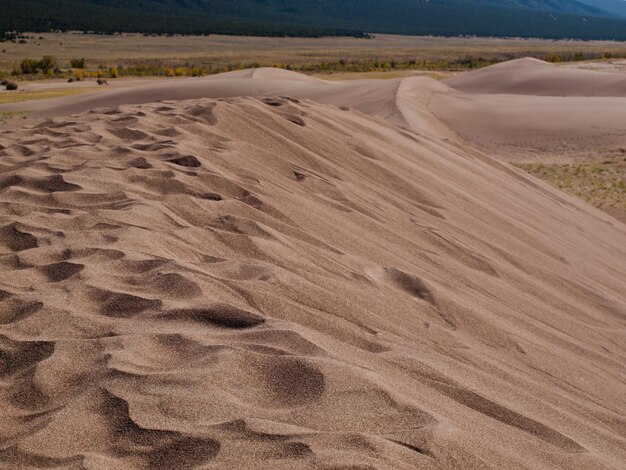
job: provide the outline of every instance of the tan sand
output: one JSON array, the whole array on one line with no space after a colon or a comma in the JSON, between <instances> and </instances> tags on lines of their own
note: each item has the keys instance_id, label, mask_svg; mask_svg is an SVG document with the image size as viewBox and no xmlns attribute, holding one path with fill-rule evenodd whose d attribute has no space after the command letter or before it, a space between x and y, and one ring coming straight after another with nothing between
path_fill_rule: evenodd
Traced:
<instances>
[{"instance_id":1,"label":"tan sand","mask_svg":"<svg viewBox=\"0 0 626 470\"><path fill-rule=\"evenodd\" d=\"M451 93L434 95L430 103L435 115L459 136L493 156L510 161L516 160L533 161L566 161L578 159L600 159L622 154L626 151L626 97L550 97L488 94L482 95L459 95Z\"/></svg>"},{"instance_id":2,"label":"tan sand","mask_svg":"<svg viewBox=\"0 0 626 470\"><path fill-rule=\"evenodd\" d=\"M159 100L176 100L248 96L291 96L358 110L384 119L396 125L427 135L450 139L458 137L495 157L510 161L563 161L578 159L613 157L616 152L626 151L626 97L617 92L612 96L595 96L594 92L610 77L617 77L626 87L626 74L609 73L558 67L533 59L521 59L462 75L443 83L427 77L413 77L385 80L363 80L327 81L284 70L266 69L247 70L201 78L165 80L123 88L115 88L97 93L0 106L0 112L28 112L32 120L70 115L93 109L130 104L150 103ZM474 77L494 89L508 89L513 94L463 92L449 87L463 81L473 83ZM518 85L520 69L525 75L543 77L532 85ZM536 85L546 82L560 96L542 96L542 89ZM571 75L584 78L572 82ZM545 77L546 68L551 72L551 78Z\"/></svg>"},{"instance_id":3,"label":"tan sand","mask_svg":"<svg viewBox=\"0 0 626 470\"><path fill-rule=\"evenodd\" d=\"M0 468L209 469L621 469L626 458L626 225L593 207L467 145L430 112L440 103L458 106L473 98L427 78L331 84L281 71L262 70L181 82L169 88L163 83L38 104L39 117L57 114L34 127L0 133Z\"/></svg>"},{"instance_id":4,"label":"tan sand","mask_svg":"<svg viewBox=\"0 0 626 470\"><path fill-rule=\"evenodd\" d=\"M455 89L472 93L509 94L556 96L626 96L626 74L612 72L600 70L588 70L553 64L531 58L523 58L502 63L443 80L446 84Z\"/></svg>"}]
</instances>

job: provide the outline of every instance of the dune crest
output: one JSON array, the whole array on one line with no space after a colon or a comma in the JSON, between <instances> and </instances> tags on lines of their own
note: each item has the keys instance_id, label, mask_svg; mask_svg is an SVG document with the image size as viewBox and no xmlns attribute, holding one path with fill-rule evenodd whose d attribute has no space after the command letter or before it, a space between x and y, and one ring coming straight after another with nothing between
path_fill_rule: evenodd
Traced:
<instances>
[{"instance_id":1,"label":"dune crest","mask_svg":"<svg viewBox=\"0 0 626 470\"><path fill-rule=\"evenodd\" d=\"M265 68L236 71L207 77L166 80L129 88L115 88L97 93L0 106L0 111L19 112L28 111L31 119L37 121L123 105L150 103L161 100L182 100L207 98L262 97L306 99L368 114L400 127L435 138L467 143L497 158L509 161L555 161L611 158L618 152L626 152L626 74L583 70L554 65L534 59L521 59L495 65L440 82L427 77L411 77L399 79L327 81L286 70Z\"/></svg>"},{"instance_id":2,"label":"dune crest","mask_svg":"<svg viewBox=\"0 0 626 470\"><path fill-rule=\"evenodd\" d=\"M296 96L294 90L260 98L229 98L130 104L47 120L34 127L0 133L0 411L0 465L10 468L373 468L396 469L509 468L618 469L626 459L623 430L626 305L623 295L626 226L586 204L472 149L383 120L381 113L417 113L404 105L446 88L417 81L384 84L394 89L388 110L372 106L370 115Z\"/></svg>"},{"instance_id":3,"label":"dune crest","mask_svg":"<svg viewBox=\"0 0 626 470\"><path fill-rule=\"evenodd\" d=\"M553 64L533 58L523 58L505 62L446 79L444 83L455 89L470 93L503 94L544 96L605 97L615 96L626 97L626 74L574 68Z\"/></svg>"}]
</instances>

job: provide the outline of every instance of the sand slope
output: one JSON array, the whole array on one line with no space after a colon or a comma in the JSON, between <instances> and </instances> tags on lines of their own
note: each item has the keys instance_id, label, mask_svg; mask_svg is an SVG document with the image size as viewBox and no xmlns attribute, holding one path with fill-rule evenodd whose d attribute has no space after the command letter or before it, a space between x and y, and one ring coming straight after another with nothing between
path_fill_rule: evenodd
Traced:
<instances>
[{"instance_id":1,"label":"sand slope","mask_svg":"<svg viewBox=\"0 0 626 470\"><path fill-rule=\"evenodd\" d=\"M626 97L552 97L480 94L474 95L449 93L434 95L430 102L430 108L435 116L459 137L495 157L510 161L520 160L529 161L569 161L577 159L598 159L626 155Z\"/></svg>"},{"instance_id":2,"label":"sand slope","mask_svg":"<svg viewBox=\"0 0 626 470\"><path fill-rule=\"evenodd\" d=\"M569 162L575 160L603 159L626 155L626 74L584 70L553 65L534 59L520 59L499 64L445 80L445 84L457 90L434 94L429 102L429 110L448 128L465 141L497 158L513 161Z\"/></svg>"},{"instance_id":3,"label":"sand slope","mask_svg":"<svg viewBox=\"0 0 626 470\"><path fill-rule=\"evenodd\" d=\"M516 88L518 70L523 70L526 75L537 75L539 84L549 84L562 95L577 87L577 95L603 84L604 76L617 77L625 83L626 75L559 68L533 59L505 63L460 76L454 80L485 83L485 92L469 93L451 88L456 82L441 82L425 77L384 80L353 80L330 82L283 70L267 69L245 70L201 78L170 80L124 89L115 88L97 93L0 106L0 111L28 111L35 122L51 117L75 114L93 109L130 104L148 103L160 100L181 100L199 98L289 96L357 110L419 133L452 141L460 139L498 158L507 160L548 161L612 157L626 152L626 96L621 96L618 89L613 96L539 96L543 92L532 85ZM511 94L498 94L506 84L512 84ZM552 79L543 75L546 69L559 76ZM581 81L569 80L568 74L585 77ZM534 96L519 94L524 90Z\"/></svg>"},{"instance_id":4,"label":"sand slope","mask_svg":"<svg viewBox=\"0 0 626 470\"><path fill-rule=\"evenodd\" d=\"M432 79L423 77L389 80L353 80L341 82L329 82L290 71L268 68L260 68L237 71L199 78L165 80L129 88L104 90L99 93L57 98L43 101L20 103L0 106L0 111L29 111L32 117L40 119L59 116L65 116L99 108L131 104L149 103L161 100L175 100L251 96L276 96L287 95L300 98L309 98L318 102L332 104L338 107L352 107L366 113L383 118L397 125L412 127L428 126L427 121L434 121L425 103L433 93L449 93L452 89ZM434 131L429 127L423 130Z\"/></svg>"},{"instance_id":5,"label":"sand slope","mask_svg":"<svg viewBox=\"0 0 626 470\"><path fill-rule=\"evenodd\" d=\"M450 87L470 93L510 94L550 96L626 96L626 74L587 70L560 66L531 58L525 58L505 62L450 78L443 81Z\"/></svg>"},{"instance_id":6,"label":"sand slope","mask_svg":"<svg viewBox=\"0 0 626 470\"><path fill-rule=\"evenodd\" d=\"M433 135L397 126L380 118L411 120L425 111L413 109L401 98L430 101L437 90L420 95L420 88L397 90L407 82L386 83L397 91L376 101L363 85L364 100L353 101L352 109L291 98L226 98L130 105L48 120L33 128L0 133L0 465L10 468L166 469L177 468L360 468L405 469L510 468L619 469L626 459L625 409L626 357L626 226L603 213L524 174L436 133L440 123L424 115ZM256 79L259 94L283 87L279 96L295 93L298 81L279 78L280 83ZM307 83L310 94L331 86L324 83Z\"/></svg>"}]
</instances>

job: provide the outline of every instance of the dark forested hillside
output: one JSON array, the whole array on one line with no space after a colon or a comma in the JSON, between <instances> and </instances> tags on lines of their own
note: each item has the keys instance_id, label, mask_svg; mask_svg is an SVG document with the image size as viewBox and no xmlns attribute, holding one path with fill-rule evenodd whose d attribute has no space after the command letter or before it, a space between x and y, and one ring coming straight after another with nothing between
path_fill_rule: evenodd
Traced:
<instances>
[{"instance_id":1,"label":"dark forested hillside","mask_svg":"<svg viewBox=\"0 0 626 470\"><path fill-rule=\"evenodd\" d=\"M228 15L220 15L211 10L199 8L202 1L138 0L119 1L115 0L0 0L2 11L0 18L0 31L20 31L81 30L105 33L122 32L131 32L165 34L222 34L276 36L294 36L313 37L327 35L363 35L360 31L339 26L327 27L315 24L307 24L302 21L297 24L269 20L269 14L256 18L252 15L241 14L233 8Z\"/></svg>"},{"instance_id":2,"label":"dark forested hillside","mask_svg":"<svg viewBox=\"0 0 626 470\"><path fill-rule=\"evenodd\" d=\"M0 0L2 11L0 18L0 29L5 31L86 30L105 32L128 32L202 34L212 33L279 36L362 35L367 32L450 36L457 35L539 37L550 38L610 39L626 40L626 22L598 7L574 0L282 0L114 0Z\"/></svg>"}]
</instances>

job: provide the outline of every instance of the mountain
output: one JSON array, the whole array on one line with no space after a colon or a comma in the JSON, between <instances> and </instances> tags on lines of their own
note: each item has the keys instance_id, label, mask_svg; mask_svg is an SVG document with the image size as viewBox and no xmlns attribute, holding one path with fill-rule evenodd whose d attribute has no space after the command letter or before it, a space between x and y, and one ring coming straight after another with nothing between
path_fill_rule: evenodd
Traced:
<instances>
[{"instance_id":1,"label":"mountain","mask_svg":"<svg viewBox=\"0 0 626 470\"><path fill-rule=\"evenodd\" d=\"M581 2L594 7L602 9L604 11L609 13L613 16L621 17L622 18L626 18L626 0L581 0Z\"/></svg>"},{"instance_id":2,"label":"mountain","mask_svg":"<svg viewBox=\"0 0 626 470\"><path fill-rule=\"evenodd\" d=\"M603 16L613 16L612 14L601 7L585 1L567 0L479 0L477 3L487 4L496 7L518 8L530 10L547 11L578 15Z\"/></svg>"},{"instance_id":3,"label":"mountain","mask_svg":"<svg viewBox=\"0 0 626 470\"><path fill-rule=\"evenodd\" d=\"M296 25L293 18L274 17L274 21L267 21L271 16L268 11L265 15L254 15L242 4L232 8L213 8L215 2L208 3L200 1L138 0L123 2L112 0L3 0L3 13L0 17L0 31L20 31L81 30L105 33L122 32L130 32L164 34L226 34L272 36L363 35L360 31L338 27L325 28L319 24L307 24L302 20ZM227 13L223 15L219 11Z\"/></svg>"},{"instance_id":4,"label":"mountain","mask_svg":"<svg viewBox=\"0 0 626 470\"><path fill-rule=\"evenodd\" d=\"M240 0L236 2L221 0L4 0L5 7L0 22L0 30L25 30L74 29L105 32L128 31L154 33L216 33L281 36L362 35L366 32L398 34L455 36L463 35L626 40L626 21L599 7L574 0L311 0Z\"/></svg>"}]
</instances>

